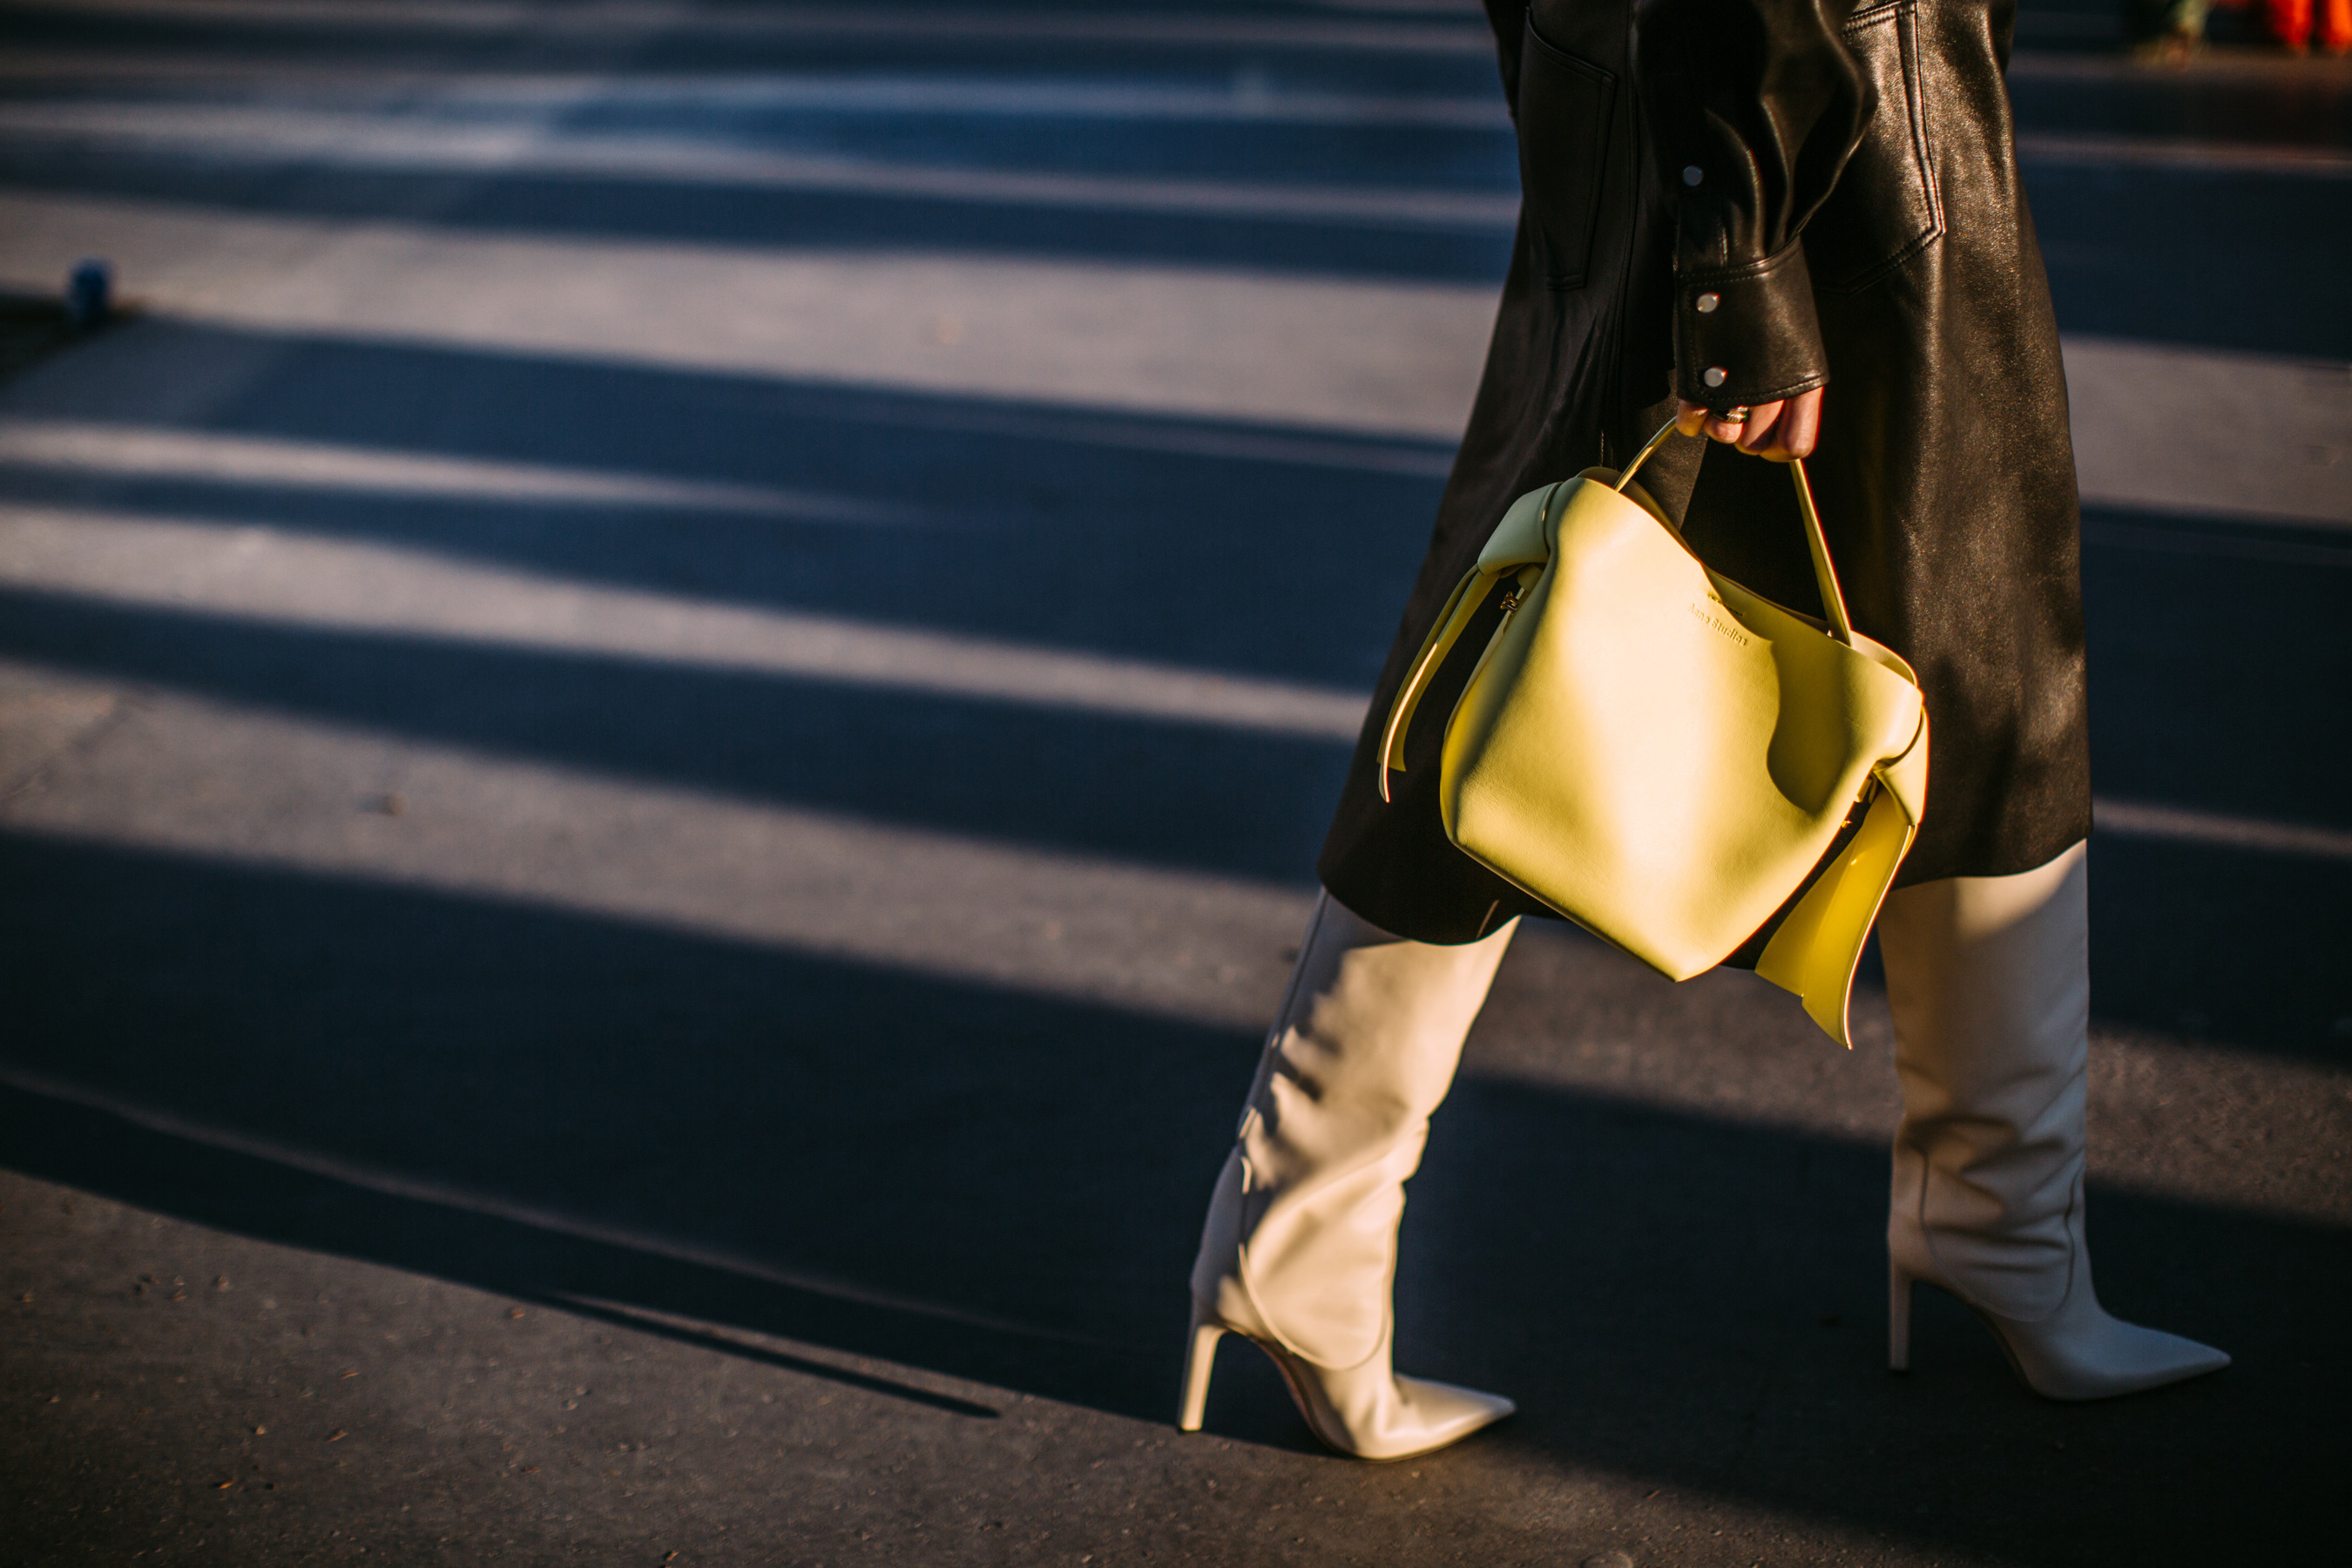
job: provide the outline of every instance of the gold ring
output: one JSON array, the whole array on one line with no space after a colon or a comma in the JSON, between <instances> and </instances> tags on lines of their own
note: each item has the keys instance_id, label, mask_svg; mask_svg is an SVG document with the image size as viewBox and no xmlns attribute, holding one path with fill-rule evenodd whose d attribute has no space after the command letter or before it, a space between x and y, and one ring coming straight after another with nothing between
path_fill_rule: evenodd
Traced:
<instances>
[{"instance_id":1,"label":"gold ring","mask_svg":"<svg viewBox=\"0 0 2352 1568\"><path fill-rule=\"evenodd\" d=\"M1751 409L1746 405L1738 405L1717 414L1716 417L1722 422L1737 425L1743 425L1749 419Z\"/></svg>"}]
</instances>

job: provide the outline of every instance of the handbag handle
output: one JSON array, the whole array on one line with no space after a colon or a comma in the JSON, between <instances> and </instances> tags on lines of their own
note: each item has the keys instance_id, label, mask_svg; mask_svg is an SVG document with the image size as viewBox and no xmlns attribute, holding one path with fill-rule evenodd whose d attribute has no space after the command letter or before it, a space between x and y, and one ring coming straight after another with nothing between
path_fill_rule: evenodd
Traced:
<instances>
[{"instance_id":1,"label":"handbag handle","mask_svg":"<svg viewBox=\"0 0 2352 1568\"><path fill-rule=\"evenodd\" d=\"M1820 595L1827 617L1837 640L1848 647L1853 646L1853 633L1818 514L1802 458L1794 458L1788 465L1796 491ZM1677 431L1677 421L1670 419L1626 466L1613 488L1622 493L1646 459Z\"/></svg>"}]
</instances>

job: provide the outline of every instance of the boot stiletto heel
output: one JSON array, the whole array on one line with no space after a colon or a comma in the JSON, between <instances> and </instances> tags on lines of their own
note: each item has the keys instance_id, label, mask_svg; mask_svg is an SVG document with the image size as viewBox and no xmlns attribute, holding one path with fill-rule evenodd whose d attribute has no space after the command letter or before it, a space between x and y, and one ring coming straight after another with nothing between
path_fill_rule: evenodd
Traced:
<instances>
[{"instance_id":1,"label":"boot stiletto heel","mask_svg":"<svg viewBox=\"0 0 2352 1568\"><path fill-rule=\"evenodd\" d=\"M1184 1432L1199 1432L1203 1423L1206 1400L1217 1344L1227 1329L1210 1316L1196 1302L1185 1369L1183 1395L1178 1426Z\"/></svg>"},{"instance_id":2,"label":"boot stiletto heel","mask_svg":"<svg viewBox=\"0 0 2352 1568\"><path fill-rule=\"evenodd\" d=\"M1889 1342L1889 1368L1895 1372L1907 1372L1909 1365L1910 1321L1914 1279L1899 1263L1890 1259Z\"/></svg>"}]
</instances>

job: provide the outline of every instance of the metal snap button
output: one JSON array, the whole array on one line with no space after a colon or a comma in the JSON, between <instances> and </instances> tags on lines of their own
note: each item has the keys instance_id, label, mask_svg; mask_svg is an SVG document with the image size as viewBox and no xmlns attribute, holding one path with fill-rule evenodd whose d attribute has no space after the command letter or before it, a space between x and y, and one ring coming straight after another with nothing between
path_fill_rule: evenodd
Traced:
<instances>
[{"instance_id":1,"label":"metal snap button","mask_svg":"<svg viewBox=\"0 0 2352 1568\"><path fill-rule=\"evenodd\" d=\"M1690 165L1685 167L1681 174L1685 186L1698 186L1704 180L1704 172L1698 165Z\"/></svg>"},{"instance_id":2,"label":"metal snap button","mask_svg":"<svg viewBox=\"0 0 2352 1568\"><path fill-rule=\"evenodd\" d=\"M1710 388L1719 388L1728 380L1728 372L1725 367L1717 366L1709 368L1705 371L1702 378L1706 385Z\"/></svg>"},{"instance_id":3,"label":"metal snap button","mask_svg":"<svg viewBox=\"0 0 2352 1568\"><path fill-rule=\"evenodd\" d=\"M1710 291L1698 294L1694 303L1696 310L1702 314L1712 313L1717 310L1721 302L1719 294Z\"/></svg>"}]
</instances>

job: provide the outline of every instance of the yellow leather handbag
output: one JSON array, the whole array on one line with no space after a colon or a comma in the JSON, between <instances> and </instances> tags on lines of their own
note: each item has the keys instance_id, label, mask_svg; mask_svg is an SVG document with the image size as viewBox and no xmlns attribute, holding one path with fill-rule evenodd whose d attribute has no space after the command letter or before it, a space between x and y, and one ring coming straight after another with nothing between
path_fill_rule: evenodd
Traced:
<instances>
[{"instance_id":1,"label":"yellow leather handbag","mask_svg":"<svg viewBox=\"0 0 2352 1568\"><path fill-rule=\"evenodd\" d=\"M1706 567L1632 475L1675 429L1669 424L1620 475L1599 468L1519 498L1507 513L1424 643L1386 721L1383 772L1403 769L1405 736L1432 677L1495 588L1509 580L1502 617L1447 723L1441 756L1441 808L1447 835L1464 852L1558 911L1678 981L1708 970L1734 952L1805 889L1763 948L1756 973L1800 996L1808 1016L1848 1047L1848 994L1864 941L1923 816L1927 781L1927 715L1915 674L1901 657L1852 630L1801 462L1790 463L1828 624L1775 605Z\"/></svg>"}]
</instances>

